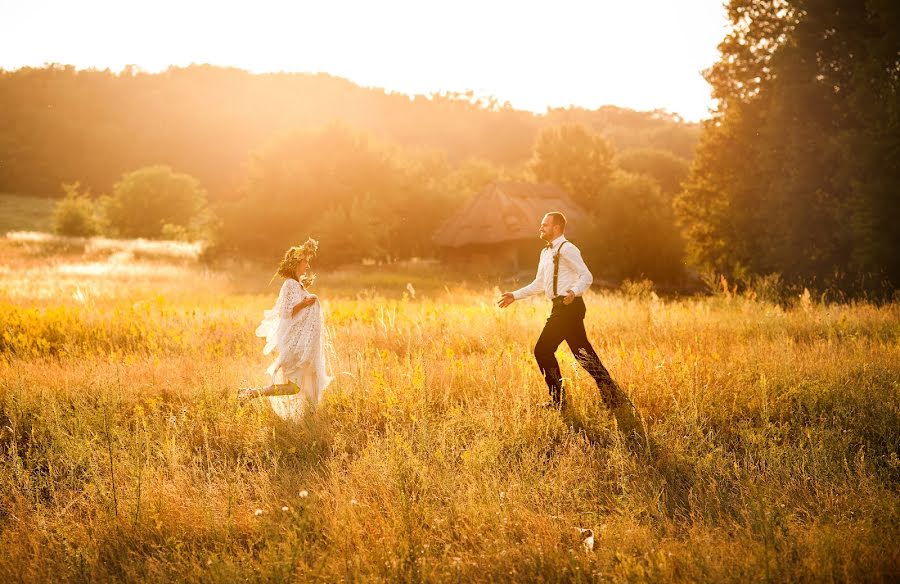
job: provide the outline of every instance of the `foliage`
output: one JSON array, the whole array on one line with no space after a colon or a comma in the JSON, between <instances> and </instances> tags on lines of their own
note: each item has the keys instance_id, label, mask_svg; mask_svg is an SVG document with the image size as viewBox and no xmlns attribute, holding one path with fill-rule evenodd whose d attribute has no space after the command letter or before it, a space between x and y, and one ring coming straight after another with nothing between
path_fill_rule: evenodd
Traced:
<instances>
[{"instance_id":1,"label":"foliage","mask_svg":"<svg viewBox=\"0 0 900 584\"><path fill-rule=\"evenodd\" d=\"M373 136L377 141L413 148L442 151L453 164L466 159L484 159L492 164L515 167L526 162L539 129L565 123L561 110L539 115L475 96L472 92L409 96L376 88L363 88L347 80L323 74L281 73L256 75L236 69L199 65L150 73L127 67L123 72L76 69L68 64L0 72L0 160L16 160L16 164L0 165L0 191L54 196L59 183L79 180L94 192L108 192L122 173L154 163L167 164L197 178L207 188L213 203L228 201L242 183L248 153L256 151L280 133L291 130L313 131L332 119ZM569 109L565 114L607 136L620 148L649 146L667 149L687 158L697 138L697 126L657 112L637 112L620 108L601 108L597 110Z\"/></svg>"},{"instance_id":2,"label":"foliage","mask_svg":"<svg viewBox=\"0 0 900 584\"><path fill-rule=\"evenodd\" d=\"M370 259L383 260L387 258L386 242L393 226L386 219L387 215L370 195L354 199L348 204L332 207L320 213L312 229L327 251L327 257L323 254L325 261L337 264L357 262L361 259Z\"/></svg>"},{"instance_id":3,"label":"foliage","mask_svg":"<svg viewBox=\"0 0 900 584\"><path fill-rule=\"evenodd\" d=\"M547 111L545 123L548 128L563 125L580 125L605 138L618 150L622 151L634 149L658 149L670 152L680 158L691 159L700 134L700 128L698 124L684 122L678 115L659 110L644 112L613 106L604 106L594 110L589 110L575 107L551 109Z\"/></svg>"},{"instance_id":4,"label":"foliage","mask_svg":"<svg viewBox=\"0 0 900 584\"><path fill-rule=\"evenodd\" d=\"M94 203L91 198L89 192L79 193L80 183L64 184L63 189L66 193L65 198L60 200L55 204L53 214L53 230L56 234L69 236L84 237L95 235L99 232L99 228Z\"/></svg>"},{"instance_id":5,"label":"foliage","mask_svg":"<svg viewBox=\"0 0 900 584\"><path fill-rule=\"evenodd\" d=\"M615 278L644 279L671 282L679 276L681 271L682 243L675 225L670 203L660 190L658 183L648 176L629 173L617 170L593 207L593 218L586 252L589 256L598 273Z\"/></svg>"},{"instance_id":6,"label":"foliage","mask_svg":"<svg viewBox=\"0 0 900 584\"><path fill-rule=\"evenodd\" d=\"M292 244L309 236L319 238L323 244L319 261L325 263L357 262L363 258L397 259L429 254L432 250L431 236L461 198L472 192L497 171L487 163L469 162L454 170L443 155L428 151L411 151L383 146L363 134L336 123L316 131L294 131L269 143L252 158L248 182L241 198L224 209L223 244L244 255L275 257Z\"/></svg>"},{"instance_id":7,"label":"foliage","mask_svg":"<svg viewBox=\"0 0 900 584\"><path fill-rule=\"evenodd\" d=\"M223 238L226 243L246 255L254 254L260 257L278 257L284 250L309 236L322 240L312 229L330 209L333 215L346 210L353 201L367 195L382 200L390 195L395 178L386 155L370 144L368 137L338 125L333 125L316 132L292 132L271 142L253 156L244 195L226 212ZM320 259L327 263L330 251L324 240Z\"/></svg>"},{"instance_id":8,"label":"foliage","mask_svg":"<svg viewBox=\"0 0 900 584\"><path fill-rule=\"evenodd\" d=\"M568 415L535 408L546 392L529 350L549 307L524 301L502 312L492 305L491 283L463 282L434 270L321 272L317 292L326 309L335 379L318 409L296 424L277 419L263 401L242 406L234 400L237 387L262 384L268 361L253 328L277 295L277 285L265 288L271 269L248 272L223 264L220 270L142 260L83 275L73 269L97 259L66 255L48 269L46 259L5 243L0 248L5 272L0 287L0 350L0 581L464 581L830 581L889 581L900 568L900 496L900 407L896 389L900 379L900 312L896 305L827 305L810 298L786 308L739 295L668 300L644 296L650 283L633 283L634 295L587 293L587 329L605 363L634 400L648 425L649 442L625 440L569 352L559 352L571 389ZM576 528L592 528L596 545L587 551ZM414 284L416 297L402 296L407 283Z\"/></svg>"},{"instance_id":9,"label":"foliage","mask_svg":"<svg viewBox=\"0 0 900 584\"><path fill-rule=\"evenodd\" d=\"M196 179L184 173L178 173L163 164L139 169L126 174L114 186L112 196L103 199L105 216L112 231L122 237L133 237L158 238L180 233L187 234L206 210L206 194Z\"/></svg>"},{"instance_id":10,"label":"foliage","mask_svg":"<svg viewBox=\"0 0 900 584\"><path fill-rule=\"evenodd\" d=\"M617 167L627 172L649 176L657 181L663 194L671 198L681 190L682 184L688 175L689 165L688 161L675 155L668 151L651 148L636 148L621 152L616 156L615 163Z\"/></svg>"},{"instance_id":11,"label":"foliage","mask_svg":"<svg viewBox=\"0 0 900 584\"><path fill-rule=\"evenodd\" d=\"M723 58L706 73L720 107L706 124L678 211L689 242L689 254L695 263L743 279L776 271L788 282L822 282L849 289L867 279L879 285L884 279L892 289L900 282L900 241L894 218L900 215L898 151L900 144L897 56L900 9L896 3L851 0L809 1L733 0L728 7L733 29L719 47Z\"/></svg>"},{"instance_id":12,"label":"foliage","mask_svg":"<svg viewBox=\"0 0 900 584\"><path fill-rule=\"evenodd\" d=\"M563 188L577 202L587 209L592 207L609 181L614 167L612 162L614 150L607 140L580 125L564 125L545 129L540 134L535 145L531 168L538 181L555 184Z\"/></svg>"}]
</instances>

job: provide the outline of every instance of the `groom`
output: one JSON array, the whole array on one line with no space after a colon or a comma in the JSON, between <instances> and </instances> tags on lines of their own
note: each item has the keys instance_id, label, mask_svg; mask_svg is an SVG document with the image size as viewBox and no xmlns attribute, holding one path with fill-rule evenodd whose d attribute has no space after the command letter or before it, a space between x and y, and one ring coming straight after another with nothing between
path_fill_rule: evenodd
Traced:
<instances>
[{"instance_id":1,"label":"groom","mask_svg":"<svg viewBox=\"0 0 900 584\"><path fill-rule=\"evenodd\" d=\"M616 385L601 362L586 336L584 321L586 310L582 295L590 287L593 277L583 260L579 249L564 237L566 219L561 212L550 212L544 216L540 226L540 238L547 243L541 253L535 280L530 284L513 292L504 292L497 304L502 309L522 298L543 293L552 301L552 310L534 349L535 358L547 384L552 401L545 405L564 408L566 404L560 368L555 356L555 351L564 339L581 366L585 368L596 382L605 404L612 410L620 405L620 394Z\"/></svg>"}]
</instances>

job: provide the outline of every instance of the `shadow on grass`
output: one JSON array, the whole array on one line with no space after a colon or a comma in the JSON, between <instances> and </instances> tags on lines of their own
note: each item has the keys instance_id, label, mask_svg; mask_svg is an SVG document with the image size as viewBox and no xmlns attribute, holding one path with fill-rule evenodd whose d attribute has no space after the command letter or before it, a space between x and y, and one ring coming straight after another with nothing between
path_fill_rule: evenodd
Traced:
<instances>
[{"instance_id":1,"label":"shadow on grass","mask_svg":"<svg viewBox=\"0 0 900 584\"><path fill-rule=\"evenodd\" d=\"M613 409L603 408L585 411L570 407L561 412L564 422L575 432L583 435L590 444L603 448L621 449L646 471L647 478L664 485L664 511L671 517L684 517L690 514L690 493L695 484L697 471L694 464L684 455L679 453L652 435L651 429L638 409L626 398L619 406Z\"/></svg>"}]
</instances>

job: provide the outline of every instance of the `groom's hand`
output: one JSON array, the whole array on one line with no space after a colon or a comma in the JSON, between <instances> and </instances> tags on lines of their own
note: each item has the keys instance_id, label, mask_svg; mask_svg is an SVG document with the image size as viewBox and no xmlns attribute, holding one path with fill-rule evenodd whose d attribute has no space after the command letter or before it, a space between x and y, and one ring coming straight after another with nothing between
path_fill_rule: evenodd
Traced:
<instances>
[{"instance_id":1,"label":"groom's hand","mask_svg":"<svg viewBox=\"0 0 900 584\"><path fill-rule=\"evenodd\" d=\"M567 293L563 301L563 304L568 305L569 305L573 302L575 298L575 294L573 290L569 289L571 290L567 290Z\"/></svg>"},{"instance_id":2,"label":"groom's hand","mask_svg":"<svg viewBox=\"0 0 900 584\"><path fill-rule=\"evenodd\" d=\"M514 302L515 298L513 294L509 292L503 292L501 299L497 303L498 307L504 308L508 306Z\"/></svg>"}]
</instances>

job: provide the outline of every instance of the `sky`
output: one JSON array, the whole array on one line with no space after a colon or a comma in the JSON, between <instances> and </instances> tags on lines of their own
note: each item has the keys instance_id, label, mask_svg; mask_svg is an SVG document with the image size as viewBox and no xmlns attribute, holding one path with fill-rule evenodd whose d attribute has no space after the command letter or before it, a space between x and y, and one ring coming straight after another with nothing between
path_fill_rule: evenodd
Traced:
<instances>
[{"instance_id":1,"label":"sky","mask_svg":"<svg viewBox=\"0 0 900 584\"><path fill-rule=\"evenodd\" d=\"M223 0L0 0L0 68L9 70L55 63L119 71L128 64L153 72L197 62L236 67L254 72L290 71L333 74L366 86L410 94L473 90L476 96L492 96L515 107L541 113L549 107L579 106L592 109L608 104L640 110L665 109L693 122L706 117L713 104L701 71L717 61L717 46L728 30L723 0L401 0L239 1Z\"/></svg>"}]
</instances>

